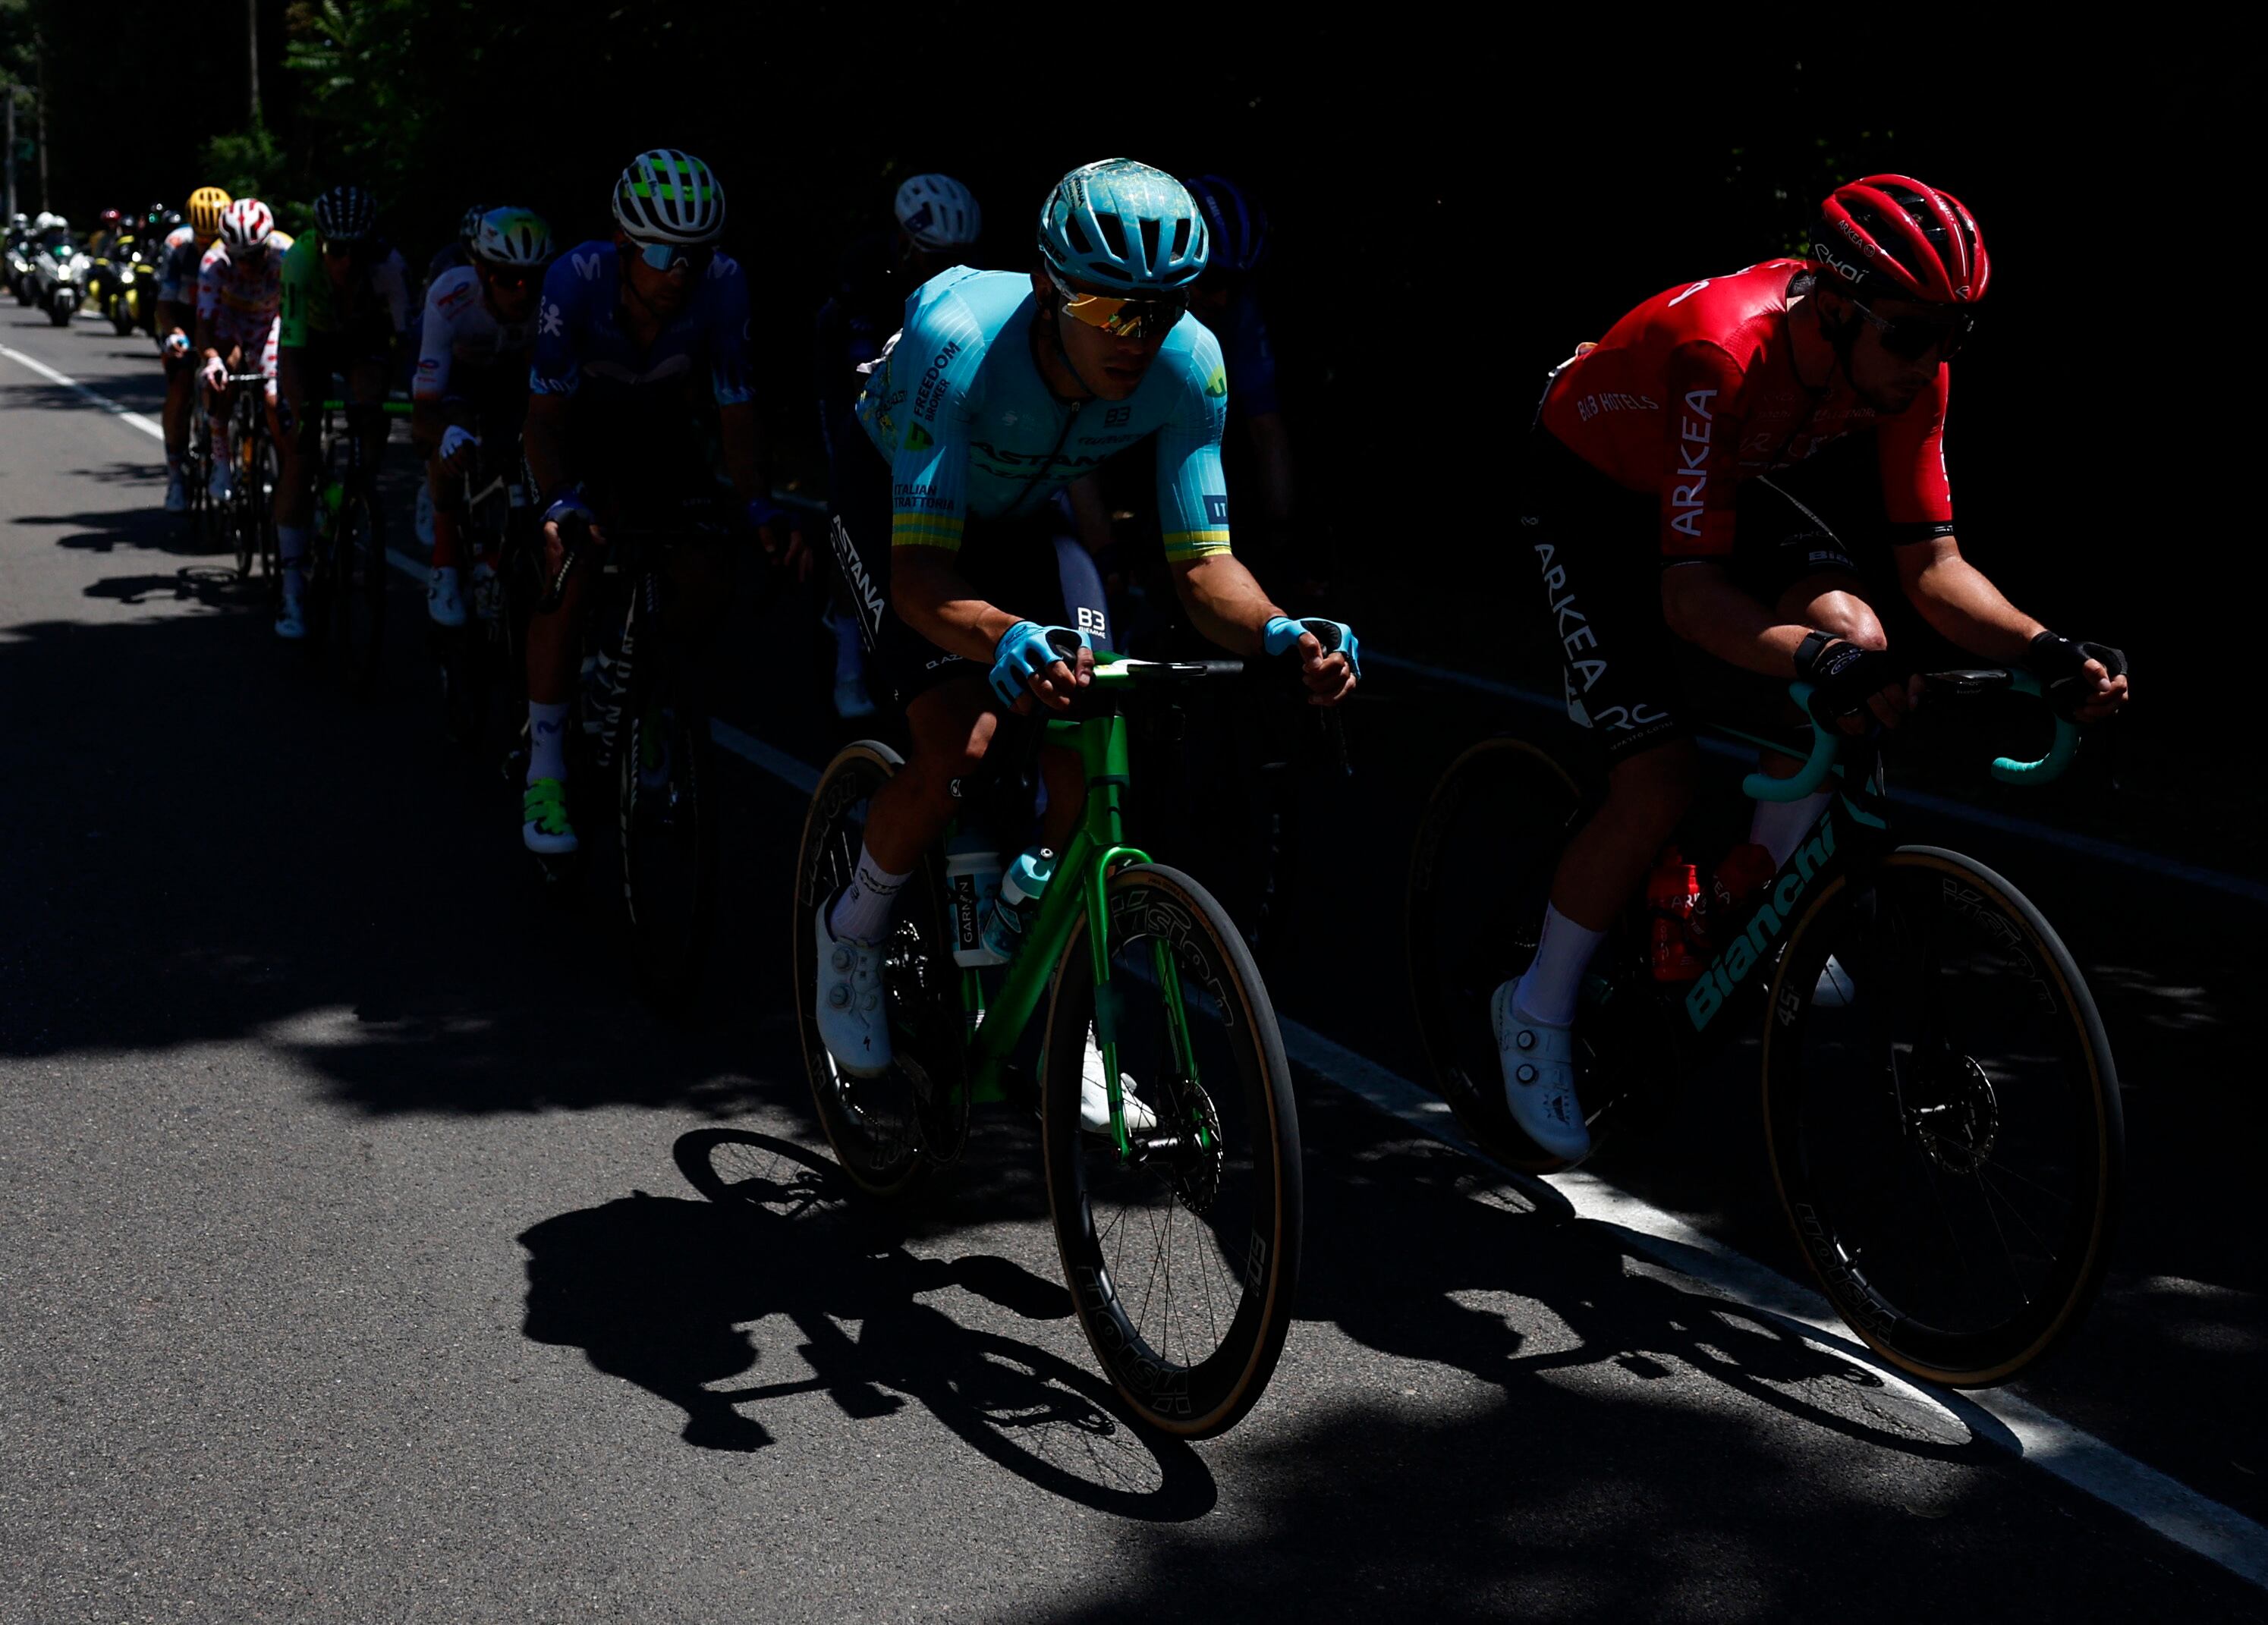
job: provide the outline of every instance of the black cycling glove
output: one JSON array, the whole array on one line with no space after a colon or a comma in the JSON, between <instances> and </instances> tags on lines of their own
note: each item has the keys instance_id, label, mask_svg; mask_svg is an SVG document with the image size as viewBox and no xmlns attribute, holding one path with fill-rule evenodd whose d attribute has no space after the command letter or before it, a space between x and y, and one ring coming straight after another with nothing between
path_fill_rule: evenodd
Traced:
<instances>
[{"instance_id":1,"label":"black cycling glove","mask_svg":"<svg viewBox=\"0 0 2268 1625\"><path fill-rule=\"evenodd\" d=\"M1881 690L1900 685L1906 674L1887 651L1871 650L1845 640L1822 641L1816 633L1798 648L1795 662L1798 676L1813 686L1812 707L1815 713L1834 720L1867 712L1869 700Z\"/></svg>"},{"instance_id":2,"label":"black cycling glove","mask_svg":"<svg viewBox=\"0 0 2268 1625\"><path fill-rule=\"evenodd\" d=\"M2058 714L2067 717L2095 698L2095 679L2085 670L2088 660L2099 661L2110 678L2124 675L2129 669L2124 651L2106 644L2071 639L2043 630L2030 641L2028 665L2042 680L2049 702Z\"/></svg>"}]
</instances>

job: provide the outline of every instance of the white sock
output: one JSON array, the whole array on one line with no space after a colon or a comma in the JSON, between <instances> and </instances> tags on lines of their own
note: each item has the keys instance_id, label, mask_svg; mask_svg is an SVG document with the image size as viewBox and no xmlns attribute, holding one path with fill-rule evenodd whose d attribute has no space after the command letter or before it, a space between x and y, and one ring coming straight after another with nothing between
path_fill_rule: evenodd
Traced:
<instances>
[{"instance_id":1,"label":"white sock","mask_svg":"<svg viewBox=\"0 0 2268 1625\"><path fill-rule=\"evenodd\" d=\"M528 708L530 722L530 760L526 781L531 784L542 778L563 780L567 773L565 754L565 734L570 702L547 703L530 701Z\"/></svg>"},{"instance_id":2,"label":"white sock","mask_svg":"<svg viewBox=\"0 0 2268 1625\"><path fill-rule=\"evenodd\" d=\"M1536 1023L1564 1027L1573 1023L1582 978L1607 932L1581 927L1548 904L1535 959L1517 984L1513 1002L1516 1012Z\"/></svg>"},{"instance_id":3,"label":"white sock","mask_svg":"<svg viewBox=\"0 0 2268 1625\"><path fill-rule=\"evenodd\" d=\"M296 600L304 593L306 577L302 562L308 550L309 533L306 527L279 526L277 530L279 559L284 568L284 584L286 595Z\"/></svg>"},{"instance_id":4,"label":"white sock","mask_svg":"<svg viewBox=\"0 0 2268 1625\"><path fill-rule=\"evenodd\" d=\"M1760 800L1754 805L1749 841L1766 849L1776 869L1784 865L1830 798L1831 792L1819 792L1794 802L1782 803Z\"/></svg>"},{"instance_id":5,"label":"white sock","mask_svg":"<svg viewBox=\"0 0 2268 1625\"><path fill-rule=\"evenodd\" d=\"M911 873L894 874L880 869L862 842L852 881L836 903L828 920L829 933L837 939L868 945L878 943L887 930L897 894Z\"/></svg>"}]
</instances>

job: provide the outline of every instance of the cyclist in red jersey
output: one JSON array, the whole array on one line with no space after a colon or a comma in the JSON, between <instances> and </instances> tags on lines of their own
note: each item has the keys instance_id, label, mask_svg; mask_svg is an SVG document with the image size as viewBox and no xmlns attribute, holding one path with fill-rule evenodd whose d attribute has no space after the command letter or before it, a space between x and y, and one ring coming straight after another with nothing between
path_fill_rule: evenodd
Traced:
<instances>
[{"instance_id":1,"label":"cyclist in red jersey","mask_svg":"<svg viewBox=\"0 0 2268 1625\"><path fill-rule=\"evenodd\" d=\"M2007 600L1960 552L1942 448L1951 360L1970 335L1991 265L1973 217L1952 196L1904 176L1876 175L1841 187L1824 202L1808 260L1780 259L1669 290L1638 307L1551 375L1528 452L1519 513L1562 656L1570 714L1606 752L1609 794L1564 853L1530 969L1497 990L1491 1007L1513 1117L1546 1151L1572 1159L1589 1151L1570 1035L1580 982L1605 931L1688 809L1698 773L1669 658L1679 639L1734 667L1781 681L1801 677L1847 728L1900 724L1919 690L1892 657L1867 586L1840 535L1771 478L1846 437L1872 435L1875 489L1864 494L1907 599L1937 634L1985 659L2031 665L2060 710L2085 723L2111 715L2128 700L2124 658L2115 648L2059 637ZM1757 805L1750 839L1778 865L1817 816L1824 798ZM1798 764L1771 756L1765 770L1785 776Z\"/></svg>"}]
</instances>

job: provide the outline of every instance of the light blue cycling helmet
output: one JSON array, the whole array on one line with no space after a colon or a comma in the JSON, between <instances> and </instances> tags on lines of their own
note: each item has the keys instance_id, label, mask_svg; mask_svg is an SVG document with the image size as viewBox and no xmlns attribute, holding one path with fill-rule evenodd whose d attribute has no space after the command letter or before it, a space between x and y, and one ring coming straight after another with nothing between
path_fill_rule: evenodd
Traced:
<instances>
[{"instance_id":1,"label":"light blue cycling helmet","mask_svg":"<svg viewBox=\"0 0 2268 1625\"><path fill-rule=\"evenodd\" d=\"M1200 210L1182 181L1162 171L1127 158L1115 158L1083 165L1062 178L1043 203L1039 223L1038 249L1058 275L1101 287L1135 294L1177 291L1196 281L1208 263L1209 235Z\"/></svg>"}]
</instances>

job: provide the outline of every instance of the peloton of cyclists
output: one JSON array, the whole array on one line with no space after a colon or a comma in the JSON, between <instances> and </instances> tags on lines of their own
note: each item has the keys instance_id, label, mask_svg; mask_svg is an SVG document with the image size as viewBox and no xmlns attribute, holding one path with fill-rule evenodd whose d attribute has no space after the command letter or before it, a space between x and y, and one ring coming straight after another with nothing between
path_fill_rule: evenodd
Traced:
<instances>
[{"instance_id":1,"label":"peloton of cyclists","mask_svg":"<svg viewBox=\"0 0 2268 1625\"><path fill-rule=\"evenodd\" d=\"M1230 551L1227 496L1219 454L1227 387L1219 343L1189 312L1189 289L1207 267L1210 233L1189 192L1169 173L1115 158L1074 169L1045 198L1029 272L982 272L958 266L927 282L908 299L903 329L872 367L857 410L877 456L841 460L850 476L836 494L832 542L912 737L908 763L873 799L852 883L818 906L817 1020L828 1050L845 1073L871 1077L889 1067L894 1051L879 979L880 951L901 890L954 812L960 783L977 768L996 734L1002 708L1064 710L1090 679L1093 656L1072 630L1049 532L1055 494L1108 458L1154 436L1165 548L1182 605L1204 636L1243 655L1297 653L1312 704L1338 704L1356 686L1355 641L1340 625L1288 620ZM1077 818L1085 790L1076 759L1050 749L1041 766L1049 794L1042 840L1059 850ZM1099 1060L1090 1040L1083 1118L1108 1121ZM1326 652L1312 625L1335 633L1344 652ZM1149 1110L1127 1100L1136 1122Z\"/></svg>"},{"instance_id":2,"label":"peloton of cyclists","mask_svg":"<svg viewBox=\"0 0 2268 1625\"><path fill-rule=\"evenodd\" d=\"M188 504L182 485L181 465L188 446L193 379L197 371L193 341L197 317L199 276L205 252L218 239L222 213L233 200L219 188L205 187L195 189L188 198L188 220L164 238L158 276L157 323L167 391L162 415L168 481L165 506L168 512L185 512Z\"/></svg>"},{"instance_id":3,"label":"peloton of cyclists","mask_svg":"<svg viewBox=\"0 0 2268 1625\"><path fill-rule=\"evenodd\" d=\"M202 257L196 287L197 349L210 415L213 461L207 491L214 503L225 503L233 492L233 459L229 441L228 407L234 389L227 376L248 371L247 359L267 378L265 409L270 414L270 433L276 435L273 337L279 304L283 260L293 239L274 230L272 212L259 199L234 199L222 213L219 235Z\"/></svg>"},{"instance_id":4,"label":"peloton of cyclists","mask_svg":"<svg viewBox=\"0 0 2268 1625\"><path fill-rule=\"evenodd\" d=\"M801 562L801 543L789 518L771 499L747 359L749 290L740 263L718 248L726 220L725 191L706 163L679 150L653 150L634 158L614 186L612 238L581 243L554 261L542 286L525 431L526 461L544 504L545 577L556 580L564 561L563 522L586 525L592 546L604 547L608 525L682 523L688 504L713 501L720 486L708 445L711 434L742 518L771 553L785 535L788 560ZM578 656L576 636L592 570L571 573L557 608L532 616L526 641L530 753L522 811L522 842L541 857L561 857L578 849L567 798L566 732ZM684 548L673 554L668 567L683 587L695 643L704 645L725 605L732 562L714 548Z\"/></svg>"},{"instance_id":5,"label":"peloton of cyclists","mask_svg":"<svg viewBox=\"0 0 2268 1625\"><path fill-rule=\"evenodd\" d=\"M442 271L428 290L421 327L420 355L413 383L412 443L430 449L426 474L435 511L427 608L432 621L445 628L461 627L466 618L460 575L464 459L487 436L516 439L525 411L537 305L544 271L552 256L549 224L530 210L506 207L487 211L474 235L468 263ZM498 560L485 555L474 562L475 599L491 615Z\"/></svg>"},{"instance_id":6,"label":"peloton of cyclists","mask_svg":"<svg viewBox=\"0 0 2268 1625\"><path fill-rule=\"evenodd\" d=\"M1852 519L1885 537L1900 589L1926 625L1955 645L1999 663L2029 663L2060 710L2085 723L2115 713L2129 697L2123 655L2105 646L2059 637L2012 604L1961 553L1942 451L1950 362L1970 337L1990 281L1990 261L1974 218L1953 196L1902 175L1874 175L1838 188L1823 204L1808 260L1778 259L1665 290L1628 314L1553 374L1526 452L1518 514L1553 638L1562 651L1569 713L1605 754L1608 798L1565 849L1529 969L1496 989L1491 1008L1512 1117L1547 1152L1572 1160L1590 1150L1570 1032L1585 967L1693 798L1699 762L1668 656L1678 639L1744 673L1814 685L1815 706L1851 726L1900 724L1920 691L1893 657L1853 547L1770 479L1846 436L1871 436L1874 459L1852 496ZM1818 816L1825 794L1792 804L1757 803L1747 855L1766 880ZM1768 756L1765 771L1785 777L1797 764Z\"/></svg>"},{"instance_id":7,"label":"peloton of cyclists","mask_svg":"<svg viewBox=\"0 0 2268 1625\"><path fill-rule=\"evenodd\" d=\"M340 184L323 193L313 207L315 231L301 237L284 258L277 381L283 397L281 480L276 503L278 552L284 568L283 600L276 624L276 636L292 641L305 636L306 558L314 503L321 401L334 373L345 379L347 401L357 407L378 407L385 401L392 355L409 330L410 313L404 260L379 233L375 198L358 185ZM364 434L364 465L374 476L387 435L387 421L373 411Z\"/></svg>"}]
</instances>

